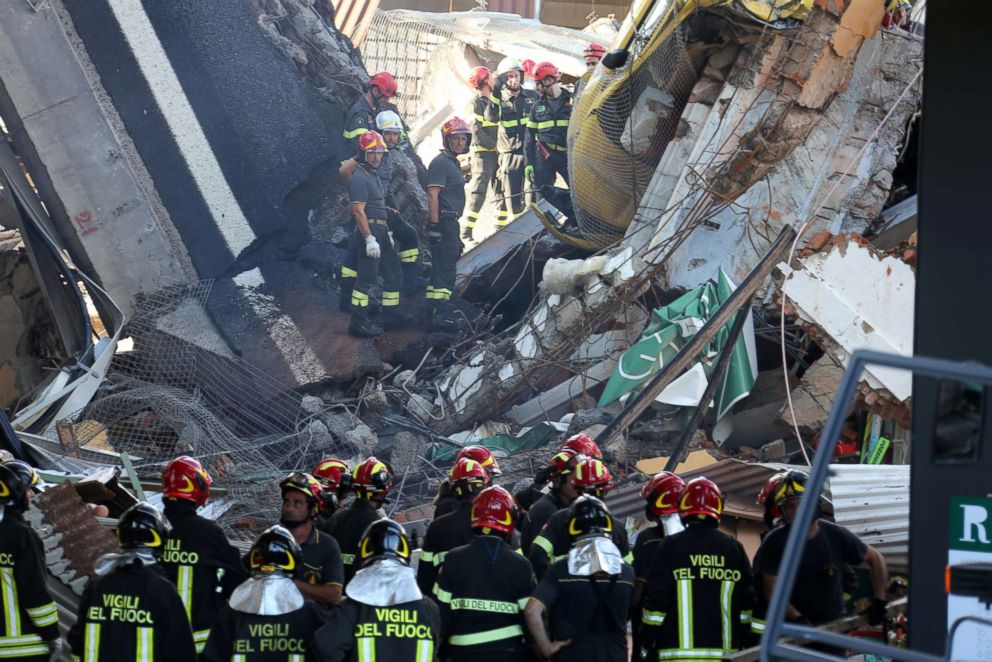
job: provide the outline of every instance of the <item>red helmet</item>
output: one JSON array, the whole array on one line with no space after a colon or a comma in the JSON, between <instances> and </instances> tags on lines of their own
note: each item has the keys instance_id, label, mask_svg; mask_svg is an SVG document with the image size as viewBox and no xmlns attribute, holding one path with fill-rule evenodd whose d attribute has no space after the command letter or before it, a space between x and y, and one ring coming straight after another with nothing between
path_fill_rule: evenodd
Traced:
<instances>
[{"instance_id":1,"label":"red helmet","mask_svg":"<svg viewBox=\"0 0 992 662\"><path fill-rule=\"evenodd\" d=\"M211 477L198 460L184 455L175 459L168 464L162 475L162 484L165 497L181 499L192 501L198 506L203 506L206 502L212 481Z\"/></svg>"},{"instance_id":2,"label":"red helmet","mask_svg":"<svg viewBox=\"0 0 992 662\"><path fill-rule=\"evenodd\" d=\"M397 92L397 82L394 76L388 72L380 72L373 75L369 81L369 86L378 88L381 93L387 98L393 97Z\"/></svg>"},{"instance_id":3,"label":"red helmet","mask_svg":"<svg viewBox=\"0 0 992 662\"><path fill-rule=\"evenodd\" d=\"M449 141L451 136L456 135L467 135L468 139L466 146L466 152L471 143L471 130L467 123L462 119L458 117L453 117L444 123L441 128L442 138L443 145L445 149L453 152Z\"/></svg>"},{"instance_id":4,"label":"red helmet","mask_svg":"<svg viewBox=\"0 0 992 662\"><path fill-rule=\"evenodd\" d=\"M612 486L612 477L608 468L599 458L585 457L576 462L572 475L572 482L576 489L582 492L589 492L593 493L601 498Z\"/></svg>"},{"instance_id":5,"label":"red helmet","mask_svg":"<svg viewBox=\"0 0 992 662\"><path fill-rule=\"evenodd\" d=\"M348 487L342 483L350 483L350 469L345 461L335 458L325 458L319 462L312 472L313 476L320 480L326 489L336 489L343 486Z\"/></svg>"},{"instance_id":6,"label":"red helmet","mask_svg":"<svg viewBox=\"0 0 992 662\"><path fill-rule=\"evenodd\" d=\"M560 78L560 72L554 64L545 61L535 65L530 75L534 80L540 81L547 77L552 77L556 79Z\"/></svg>"},{"instance_id":7,"label":"red helmet","mask_svg":"<svg viewBox=\"0 0 992 662\"><path fill-rule=\"evenodd\" d=\"M683 521L694 516L699 518L710 517L719 522L724 504L723 496L718 486L712 481L704 477L699 477L691 480L684 487L679 498L678 512L680 517Z\"/></svg>"},{"instance_id":8,"label":"red helmet","mask_svg":"<svg viewBox=\"0 0 992 662\"><path fill-rule=\"evenodd\" d=\"M602 458L602 452L598 445L591 436L584 433L579 433L567 439L562 445L560 450L571 450L577 453L600 459Z\"/></svg>"},{"instance_id":9,"label":"red helmet","mask_svg":"<svg viewBox=\"0 0 992 662\"><path fill-rule=\"evenodd\" d=\"M757 503L764 506L764 517L766 524L770 527L774 525L774 521L782 517L781 509L775 503L773 497L778 487L786 475L784 471L773 475L767 481L759 493L756 500Z\"/></svg>"},{"instance_id":10,"label":"red helmet","mask_svg":"<svg viewBox=\"0 0 992 662\"><path fill-rule=\"evenodd\" d=\"M498 486L492 486L483 490L474 498L471 511L471 525L473 529L482 528L484 533L486 528L501 532L507 535L512 534L517 514L517 508L514 498L505 488Z\"/></svg>"},{"instance_id":11,"label":"red helmet","mask_svg":"<svg viewBox=\"0 0 992 662\"><path fill-rule=\"evenodd\" d=\"M323 508L324 502L322 485L315 477L308 473L300 472L293 472L279 483L280 490L283 495L290 490L296 490L301 492L305 495L310 506L310 516L315 517Z\"/></svg>"},{"instance_id":12,"label":"red helmet","mask_svg":"<svg viewBox=\"0 0 992 662\"><path fill-rule=\"evenodd\" d=\"M449 483L457 495L472 493L488 484L489 477L485 469L480 462L467 457L458 460L452 467L449 473Z\"/></svg>"},{"instance_id":13,"label":"red helmet","mask_svg":"<svg viewBox=\"0 0 992 662\"><path fill-rule=\"evenodd\" d=\"M584 57L591 57L602 58L606 52L606 47L599 43L594 42L586 47L583 52Z\"/></svg>"},{"instance_id":14,"label":"red helmet","mask_svg":"<svg viewBox=\"0 0 992 662\"><path fill-rule=\"evenodd\" d=\"M369 130L359 136L358 143L360 152L377 152L384 153L389 150L382 135L375 131Z\"/></svg>"},{"instance_id":15,"label":"red helmet","mask_svg":"<svg viewBox=\"0 0 992 662\"><path fill-rule=\"evenodd\" d=\"M685 486L683 479L671 472L663 471L654 475L642 489L641 495L647 502L647 509L650 516L657 517L678 513L679 496Z\"/></svg>"},{"instance_id":16,"label":"red helmet","mask_svg":"<svg viewBox=\"0 0 992 662\"><path fill-rule=\"evenodd\" d=\"M567 475L571 473L575 466L584 456L579 455L570 450L562 450L555 454L550 460L545 469L545 473L548 481L553 481L559 477Z\"/></svg>"},{"instance_id":17,"label":"red helmet","mask_svg":"<svg viewBox=\"0 0 992 662\"><path fill-rule=\"evenodd\" d=\"M455 455L455 462L463 458L469 458L479 462L492 476L500 476L501 472L495 457L491 451L484 446L476 445L462 447Z\"/></svg>"},{"instance_id":18,"label":"red helmet","mask_svg":"<svg viewBox=\"0 0 992 662\"><path fill-rule=\"evenodd\" d=\"M521 62L521 66L523 70L525 75L530 76L536 64L534 60L530 59L525 59Z\"/></svg>"},{"instance_id":19,"label":"red helmet","mask_svg":"<svg viewBox=\"0 0 992 662\"><path fill-rule=\"evenodd\" d=\"M392 476L391 471L385 463L379 460L375 456L371 456L356 466L352 473L351 487L359 498L370 498L374 496L384 497L392 485Z\"/></svg>"},{"instance_id":20,"label":"red helmet","mask_svg":"<svg viewBox=\"0 0 992 662\"><path fill-rule=\"evenodd\" d=\"M488 81L491 75L490 69L484 66L477 66L473 68L471 73L468 78L468 83L473 89L480 90Z\"/></svg>"}]
</instances>

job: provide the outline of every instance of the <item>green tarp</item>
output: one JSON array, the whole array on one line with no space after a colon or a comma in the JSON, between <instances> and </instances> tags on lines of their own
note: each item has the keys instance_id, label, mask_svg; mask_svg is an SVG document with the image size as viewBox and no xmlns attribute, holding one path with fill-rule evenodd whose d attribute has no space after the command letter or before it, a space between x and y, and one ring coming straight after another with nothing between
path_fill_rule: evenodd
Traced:
<instances>
[{"instance_id":1,"label":"green tarp","mask_svg":"<svg viewBox=\"0 0 992 662\"><path fill-rule=\"evenodd\" d=\"M721 269L715 283L710 280L668 305L654 310L650 321L639 341L624 353L618 362L599 400L598 406L604 407L637 390L673 359L680 349L700 329L734 290L735 286ZM753 323L749 318L735 346L723 383L713 398L719 420L734 403L748 394L756 379L756 361L753 348ZM717 333L700 354L698 363L692 366L661 393L656 400L669 405L696 406L701 398L709 376L726 341L733 323L732 317Z\"/></svg>"},{"instance_id":2,"label":"green tarp","mask_svg":"<svg viewBox=\"0 0 992 662\"><path fill-rule=\"evenodd\" d=\"M525 450L531 450L545 446L552 435L557 432L544 422L529 429L524 435L517 437L503 434L485 438L472 443L472 445L481 445L492 451L499 457ZM427 447L425 454L426 458L431 461L446 462L452 461L458 449L448 445L437 444Z\"/></svg>"}]
</instances>

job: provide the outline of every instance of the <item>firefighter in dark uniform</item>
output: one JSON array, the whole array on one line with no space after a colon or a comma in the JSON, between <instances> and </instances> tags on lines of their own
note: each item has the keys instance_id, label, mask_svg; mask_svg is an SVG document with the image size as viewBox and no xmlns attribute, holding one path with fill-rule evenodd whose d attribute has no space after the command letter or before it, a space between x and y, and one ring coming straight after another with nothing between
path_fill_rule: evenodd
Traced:
<instances>
[{"instance_id":1,"label":"firefighter in dark uniform","mask_svg":"<svg viewBox=\"0 0 992 662\"><path fill-rule=\"evenodd\" d=\"M318 630L315 637L315 645L321 659L327 662L372 662L376 660L395 662L434 662L440 638L440 617L438 607L418 589L413 571L409 566L411 554L410 542L402 526L388 519L383 519L369 525L359 545L360 569L346 587L346 597L329 622Z\"/></svg>"},{"instance_id":2,"label":"firefighter in dark uniform","mask_svg":"<svg viewBox=\"0 0 992 662\"><path fill-rule=\"evenodd\" d=\"M525 609L525 618L539 654L549 659L573 662L627 662L627 615L634 586L633 568L623 561L621 554L610 537L615 523L602 501L590 495L584 495L575 500L570 509L569 527L577 537L567 557L554 563L539 583ZM543 622L547 611L548 626Z\"/></svg>"},{"instance_id":3,"label":"firefighter in dark uniform","mask_svg":"<svg viewBox=\"0 0 992 662\"><path fill-rule=\"evenodd\" d=\"M678 499L686 483L673 472L663 471L654 475L642 488L641 495L645 502L645 518L655 525L641 531L637 534L633 552L633 565L635 573L635 583L634 602L631 612L633 649L638 656L641 649L640 640L641 602L651 563L657 544L668 535L673 535L684 529L678 514Z\"/></svg>"},{"instance_id":4,"label":"firefighter in dark uniform","mask_svg":"<svg viewBox=\"0 0 992 662\"><path fill-rule=\"evenodd\" d=\"M418 563L417 578L418 586L426 596L432 594L438 571L448 551L469 543L473 537L471 522L472 499L489 483L488 474L479 462L466 457L457 461L450 470L448 480L453 494L458 503L455 510L433 520L426 531Z\"/></svg>"},{"instance_id":5,"label":"firefighter in dark uniform","mask_svg":"<svg viewBox=\"0 0 992 662\"><path fill-rule=\"evenodd\" d=\"M263 532L253 545L248 555L251 577L236 588L227 604L222 607L200 659L209 662L316 662L317 658L312 649L313 635L322 624L321 612L312 601L306 599L292 579L303 563L302 552L293 535L284 527L276 525Z\"/></svg>"},{"instance_id":6,"label":"firefighter in dark uniform","mask_svg":"<svg viewBox=\"0 0 992 662\"><path fill-rule=\"evenodd\" d=\"M470 543L452 550L445 556L433 592L440 606L445 640L442 658L451 662L522 662L531 658L524 636L522 611L535 586L535 578L531 566L513 548L510 543L517 515L515 503L511 494L501 486L491 486L481 491L473 500L470 521L474 536Z\"/></svg>"},{"instance_id":7,"label":"firefighter in dark uniform","mask_svg":"<svg viewBox=\"0 0 992 662\"><path fill-rule=\"evenodd\" d=\"M522 88L524 70L520 61L506 57L498 65L490 103L487 109L489 121L497 123L497 137L498 169L507 208L512 210L512 218L520 215L525 209L524 184L524 133L532 108L539 96L535 91Z\"/></svg>"},{"instance_id":8,"label":"firefighter in dark uniform","mask_svg":"<svg viewBox=\"0 0 992 662\"><path fill-rule=\"evenodd\" d=\"M432 247L432 267L426 293L430 328L439 331L458 331L458 320L450 303L455 283L457 261L463 251L458 231L458 220L465 209L465 186L457 156L467 152L471 144L471 130L464 120L456 117L445 122L441 128L443 150L431 162L428 168L427 185L429 215L426 236Z\"/></svg>"},{"instance_id":9,"label":"firefighter in dark uniform","mask_svg":"<svg viewBox=\"0 0 992 662\"><path fill-rule=\"evenodd\" d=\"M463 458L473 459L481 465L491 477L500 477L502 473L495 457L489 449L479 445L469 445L458 450L454 458L454 464ZM434 519L453 511L457 508L458 501L451 489L450 482L446 479L440 485L434 501L435 508L434 513Z\"/></svg>"},{"instance_id":10,"label":"firefighter in dark uniform","mask_svg":"<svg viewBox=\"0 0 992 662\"><path fill-rule=\"evenodd\" d=\"M176 586L190 620L197 652L202 652L217 612L243 578L239 552L229 543L218 524L196 514L197 508L206 504L212 479L198 460L188 456L181 456L168 464L162 475L164 514L173 529L162 553L161 564L168 577Z\"/></svg>"},{"instance_id":11,"label":"firefighter in dark uniform","mask_svg":"<svg viewBox=\"0 0 992 662\"><path fill-rule=\"evenodd\" d=\"M533 484L519 491L515 496L518 506L525 510L529 510L532 505L544 495L543 490L549 481L548 473L551 465L540 468L536 475ZM600 448L590 436L584 433L579 433L570 437L560 446L559 451L570 451L584 456L602 459L602 453Z\"/></svg>"},{"instance_id":12,"label":"firefighter in dark uniform","mask_svg":"<svg viewBox=\"0 0 992 662\"><path fill-rule=\"evenodd\" d=\"M726 657L744 646L749 635L753 601L750 563L741 543L718 529L724 502L720 489L710 480L700 477L689 481L679 496L678 512L686 530L665 538L656 547L644 592L641 629L642 659L705 659Z\"/></svg>"},{"instance_id":13,"label":"firefighter in dark uniform","mask_svg":"<svg viewBox=\"0 0 992 662\"><path fill-rule=\"evenodd\" d=\"M332 536L318 529L315 522L324 502L322 485L316 478L307 473L293 472L279 484L282 497L280 524L290 531L301 549L302 561L294 581L304 597L322 606L329 606L340 602L344 580L344 569L340 547Z\"/></svg>"},{"instance_id":14,"label":"firefighter in dark uniform","mask_svg":"<svg viewBox=\"0 0 992 662\"><path fill-rule=\"evenodd\" d=\"M151 504L141 502L124 511L118 523L116 533L122 551L101 556L95 564L96 578L87 585L80 600L76 621L68 633L66 639L76 659L116 662L143 660L159 662L189 662L196 659L196 650L186 610L174 585L167 578L157 559L164 550L172 527Z\"/></svg>"},{"instance_id":15,"label":"firefighter in dark uniform","mask_svg":"<svg viewBox=\"0 0 992 662\"><path fill-rule=\"evenodd\" d=\"M0 588L0 604L4 618L0 632L0 658L23 660L47 660L60 651L57 607L46 587L43 545L37 534L24 520L23 514L30 506L34 491L40 481L33 467L19 460L9 460L0 465Z\"/></svg>"},{"instance_id":16,"label":"firefighter in dark uniform","mask_svg":"<svg viewBox=\"0 0 992 662\"><path fill-rule=\"evenodd\" d=\"M327 526L327 532L336 539L341 549L346 585L358 570L359 544L368 526L383 517L378 511L385 502L392 483L392 473L385 463L372 456L357 465L352 472L351 487L355 494L355 498L349 506L337 512L331 519Z\"/></svg>"},{"instance_id":17,"label":"firefighter in dark uniform","mask_svg":"<svg viewBox=\"0 0 992 662\"><path fill-rule=\"evenodd\" d=\"M546 186L554 187L556 174L560 174L567 185L569 181L567 166L567 132L572 109L572 98L570 93L561 86L559 69L549 62L543 62L536 65L532 75L542 96L534 105L528 121L525 136L525 175L539 192Z\"/></svg>"},{"instance_id":18,"label":"firefighter in dark uniform","mask_svg":"<svg viewBox=\"0 0 992 662\"><path fill-rule=\"evenodd\" d=\"M765 631L765 619L769 602L765 595L763 568L762 548L760 545L752 561L754 596L751 627L753 634L759 637ZM762 542L772 530L784 525L783 514L774 501L774 494L788 472L783 471L773 475L766 482L756 499L757 504L763 506L763 520L768 529L761 534Z\"/></svg>"},{"instance_id":19,"label":"firefighter in dark uniform","mask_svg":"<svg viewBox=\"0 0 992 662\"><path fill-rule=\"evenodd\" d=\"M509 221L498 170L497 137L497 122L492 117L491 105L492 87L494 83L490 70L483 66L476 66L468 78L469 85L478 92L471 105L472 129L472 156L468 206L462 238L466 240L472 240L474 229L486 199L487 193L491 191L495 196L499 209L497 228L503 228Z\"/></svg>"},{"instance_id":20,"label":"firefighter in dark uniform","mask_svg":"<svg viewBox=\"0 0 992 662\"><path fill-rule=\"evenodd\" d=\"M533 542L550 518L557 512L570 506L578 495L568 477L577 462L586 457L577 454L570 450L561 450L553 456L545 469L544 476L550 484L550 491L539 498L529 510L521 528L521 549L529 551Z\"/></svg>"},{"instance_id":21,"label":"firefighter in dark uniform","mask_svg":"<svg viewBox=\"0 0 992 662\"><path fill-rule=\"evenodd\" d=\"M345 461L335 458L328 457L321 460L311 473L320 482L322 490L323 506L320 513L314 521L317 528L326 532L328 523L333 515L339 508L345 496L350 490L351 470Z\"/></svg>"},{"instance_id":22,"label":"firefighter in dark uniform","mask_svg":"<svg viewBox=\"0 0 992 662\"><path fill-rule=\"evenodd\" d=\"M388 101L396 95L398 87L395 77L390 72L379 72L370 77L366 92L351 106L345 118L343 137L346 144L342 154L354 154L358 149L358 139L365 133L373 129L376 115L383 110L397 110L395 105Z\"/></svg>"},{"instance_id":23,"label":"firefighter in dark uniform","mask_svg":"<svg viewBox=\"0 0 992 662\"><path fill-rule=\"evenodd\" d=\"M569 531L570 514L568 509L562 509L552 515L533 542L528 551L528 557L534 568L536 576L540 579L552 563L566 557L572 547L575 535ZM612 486L612 477L606 465L599 459L582 456L582 460L578 461L568 477L577 495L588 494L603 500ZM620 551L624 561L629 563L633 561L626 532L623 527L615 527L611 533L612 540Z\"/></svg>"}]
</instances>

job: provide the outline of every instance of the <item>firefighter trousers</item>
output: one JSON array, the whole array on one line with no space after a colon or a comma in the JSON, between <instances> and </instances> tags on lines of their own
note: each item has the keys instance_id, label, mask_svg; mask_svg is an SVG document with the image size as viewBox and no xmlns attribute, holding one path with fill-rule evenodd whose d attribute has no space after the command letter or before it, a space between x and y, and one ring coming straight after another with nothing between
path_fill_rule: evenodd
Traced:
<instances>
[{"instance_id":1,"label":"firefighter trousers","mask_svg":"<svg viewBox=\"0 0 992 662\"><path fill-rule=\"evenodd\" d=\"M497 202L499 213L496 227L503 227L508 221L508 214L503 196L501 179L498 175L499 159L498 155L495 151L473 152L471 163L471 179L468 186L468 211L466 217L466 228L474 228L486 199L488 192L492 192L493 197Z\"/></svg>"},{"instance_id":2,"label":"firefighter trousers","mask_svg":"<svg viewBox=\"0 0 992 662\"><path fill-rule=\"evenodd\" d=\"M402 294L413 294L418 286L420 249L419 244L419 233L412 225L393 212L388 212L389 231L392 233L395 244L395 250L399 258L402 275Z\"/></svg>"},{"instance_id":3,"label":"firefighter trousers","mask_svg":"<svg viewBox=\"0 0 992 662\"><path fill-rule=\"evenodd\" d=\"M437 310L446 308L451 298L456 278L456 263L462 252L463 247L459 234L459 225L454 214L442 213L436 228L440 231L441 238L432 248L432 267L426 293L426 297L429 307Z\"/></svg>"},{"instance_id":4,"label":"firefighter trousers","mask_svg":"<svg viewBox=\"0 0 992 662\"><path fill-rule=\"evenodd\" d=\"M556 179L556 174L560 174L568 186L569 184L569 178L567 168L567 156L565 152L555 151L550 151L547 159L539 153L537 154L534 165L534 188L540 191L544 185L554 186Z\"/></svg>"},{"instance_id":5,"label":"firefighter trousers","mask_svg":"<svg viewBox=\"0 0 992 662\"><path fill-rule=\"evenodd\" d=\"M353 316L368 317L371 296L381 274L383 282L381 302L384 312L396 309L400 302L400 287L402 281L400 259L389 238L386 222L369 219L369 226L380 247L381 255L377 260L367 256L364 237L356 230L351 239L349 262L355 266L351 269L354 273L353 286L350 292L351 311ZM342 296L347 296L348 292L346 287L342 292ZM342 267L342 273L348 267Z\"/></svg>"},{"instance_id":6,"label":"firefighter trousers","mask_svg":"<svg viewBox=\"0 0 992 662\"><path fill-rule=\"evenodd\" d=\"M502 183L502 191L505 198L505 207L512 212L511 219L521 214L525 210L524 184L524 174L525 160L522 153L500 153L499 158L499 173Z\"/></svg>"}]
</instances>

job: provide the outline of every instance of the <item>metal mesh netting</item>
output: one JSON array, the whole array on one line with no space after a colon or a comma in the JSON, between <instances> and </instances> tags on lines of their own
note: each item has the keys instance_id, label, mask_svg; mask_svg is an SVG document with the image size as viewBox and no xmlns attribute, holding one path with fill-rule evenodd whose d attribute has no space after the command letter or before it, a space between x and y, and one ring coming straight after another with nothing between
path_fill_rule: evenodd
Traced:
<instances>
[{"instance_id":1,"label":"metal mesh netting","mask_svg":"<svg viewBox=\"0 0 992 662\"><path fill-rule=\"evenodd\" d=\"M584 237L600 247L609 246L622 238L669 143L673 139L683 110L698 76L686 48L686 40L680 27L654 29L650 19L633 39L627 66L611 71L599 68L585 87L573 111L570 124L568 152L572 197L577 221Z\"/></svg>"},{"instance_id":2,"label":"metal mesh netting","mask_svg":"<svg viewBox=\"0 0 992 662\"><path fill-rule=\"evenodd\" d=\"M213 283L206 281L169 287L141 299L128 326L134 349L117 353L97 394L85 408L57 424L47 436L67 446L67 454L76 446L129 454L140 478L157 482L166 463L182 453L198 458L213 476L215 487L226 487L231 507L218 521L230 531L239 520L253 520L263 524L278 519L280 497L275 484L288 470L312 468L322 455L341 451L341 447L325 426L317 435L312 424L318 418L301 410L301 397L238 357L230 355L222 341L211 333L212 325L203 308Z\"/></svg>"}]
</instances>

